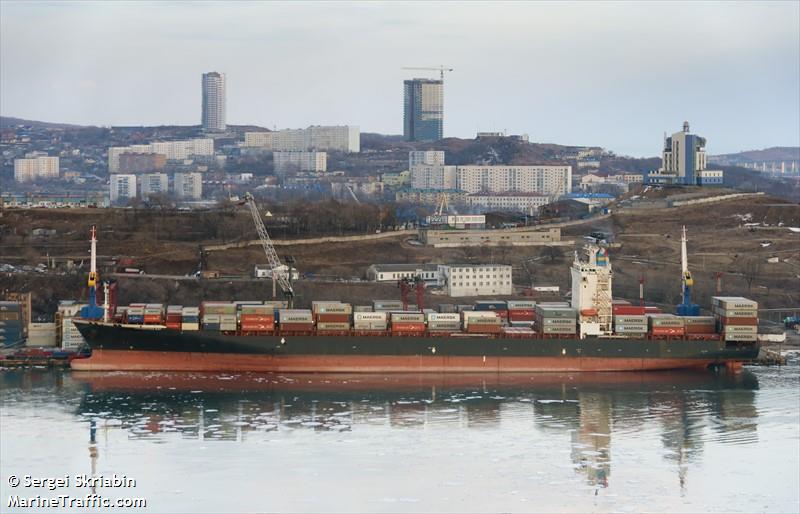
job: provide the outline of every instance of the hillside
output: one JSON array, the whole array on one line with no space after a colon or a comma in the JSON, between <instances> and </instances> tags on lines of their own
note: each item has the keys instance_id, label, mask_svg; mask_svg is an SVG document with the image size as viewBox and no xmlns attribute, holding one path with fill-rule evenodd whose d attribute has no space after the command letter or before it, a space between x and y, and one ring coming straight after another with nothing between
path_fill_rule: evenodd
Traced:
<instances>
[{"instance_id":1,"label":"hillside","mask_svg":"<svg viewBox=\"0 0 800 514\"><path fill-rule=\"evenodd\" d=\"M0 116L0 129L13 127L18 125L29 126L36 128L49 129L74 129L87 128L88 126L73 124L57 123L47 122L4 116Z\"/></svg>"},{"instance_id":2,"label":"hillside","mask_svg":"<svg viewBox=\"0 0 800 514\"><path fill-rule=\"evenodd\" d=\"M767 149L743 151L741 152L710 156L709 161L725 164L731 164L755 162L788 161L800 161L800 147L772 147Z\"/></svg>"}]
</instances>

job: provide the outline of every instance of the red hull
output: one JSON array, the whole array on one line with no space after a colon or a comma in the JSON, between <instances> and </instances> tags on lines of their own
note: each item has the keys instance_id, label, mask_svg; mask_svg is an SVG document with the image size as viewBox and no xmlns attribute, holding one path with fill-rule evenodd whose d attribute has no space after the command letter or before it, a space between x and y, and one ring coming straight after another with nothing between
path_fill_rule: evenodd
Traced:
<instances>
[{"instance_id":1,"label":"red hull","mask_svg":"<svg viewBox=\"0 0 800 514\"><path fill-rule=\"evenodd\" d=\"M91 358L73 360L72 369L84 371L161 371L240 372L319 373L409 373L429 372L470 373L523 372L624 371L664 370L693 368L702 369L715 362L711 359L681 358L632 358L554 357L536 357L419 356L394 356L276 355L255 355L190 352L160 352L125 350L108 350L94 349Z\"/></svg>"}]
</instances>

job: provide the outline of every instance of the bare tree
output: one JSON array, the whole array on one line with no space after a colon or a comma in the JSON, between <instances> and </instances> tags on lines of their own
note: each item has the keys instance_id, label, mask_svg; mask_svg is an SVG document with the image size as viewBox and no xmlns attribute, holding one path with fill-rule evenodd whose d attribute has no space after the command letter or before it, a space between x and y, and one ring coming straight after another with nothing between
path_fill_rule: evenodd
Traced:
<instances>
[{"instance_id":1,"label":"bare tree","mask_svg":"<svg viewBox=\"0 0 800 514\"><path fill-rule=\"evenodd\" d=\"M559 247L555 246L547 246L543 248L541 253L542 257L547 258L550 263L559 262L563 260L564 256L563 250Z\"/></svg>"},{"instance_id":2,"label":"bare tree","mask_svg":"<svg viewBox=\"0 0 800 514\"><path fill-rule=\"evenodd\" d=\"M748 287L748 291L751 291L753 283L759 278L760 272L760 260L755 257L749 257L745 262L743 268L743 275Z\"/></svg>"}]
</instances>

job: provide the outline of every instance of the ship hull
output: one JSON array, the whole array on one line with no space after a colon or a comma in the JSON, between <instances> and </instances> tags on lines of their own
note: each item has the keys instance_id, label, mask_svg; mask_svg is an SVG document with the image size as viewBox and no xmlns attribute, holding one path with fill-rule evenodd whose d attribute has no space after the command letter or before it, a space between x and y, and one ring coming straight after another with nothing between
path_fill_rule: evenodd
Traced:
<instances>
[{"instance_id":1,"label":"ship hull","mask_svg":"<svg viewBox=\"0 0 800 514\"><path fill-rule=\"evenodd\" d=\"M722 364L730 367L755 358L758 353L758 345L731 345L719 340L581 339L532 339L449 336L440 337L371 335L350 336L292 335L247 336L133 327L98 323L78 322L77 326L93 350L90 358L73 360L72 369L88 371L184 371L207 372L360 373L499 373L607 371L634 371L701 368Z\"/></svg>"}]
</instances>

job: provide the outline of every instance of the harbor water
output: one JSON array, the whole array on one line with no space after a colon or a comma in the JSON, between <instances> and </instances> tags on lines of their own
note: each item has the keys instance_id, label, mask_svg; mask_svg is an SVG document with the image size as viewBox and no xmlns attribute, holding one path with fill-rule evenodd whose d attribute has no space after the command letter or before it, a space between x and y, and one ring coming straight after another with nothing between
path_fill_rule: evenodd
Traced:
<instances>
[{"instance_id":1,"label":"harbor water","mask_svg":"<svg viewBox=\"0 0 800 514\"><path fill-rule=\"evenodd\" d=\"M591 373L523 375L233 375L146 373L83 373L48 369L0 370L0 512L258 512L800 512L800 365L782 367L748 367L742 373L709 372ZM93 495L112 501L144 501L146 506L109 508L92 502L87 508L36 509L23 506L39 498L66 497L85 500Z\"/></svg>"}]
</instances>

